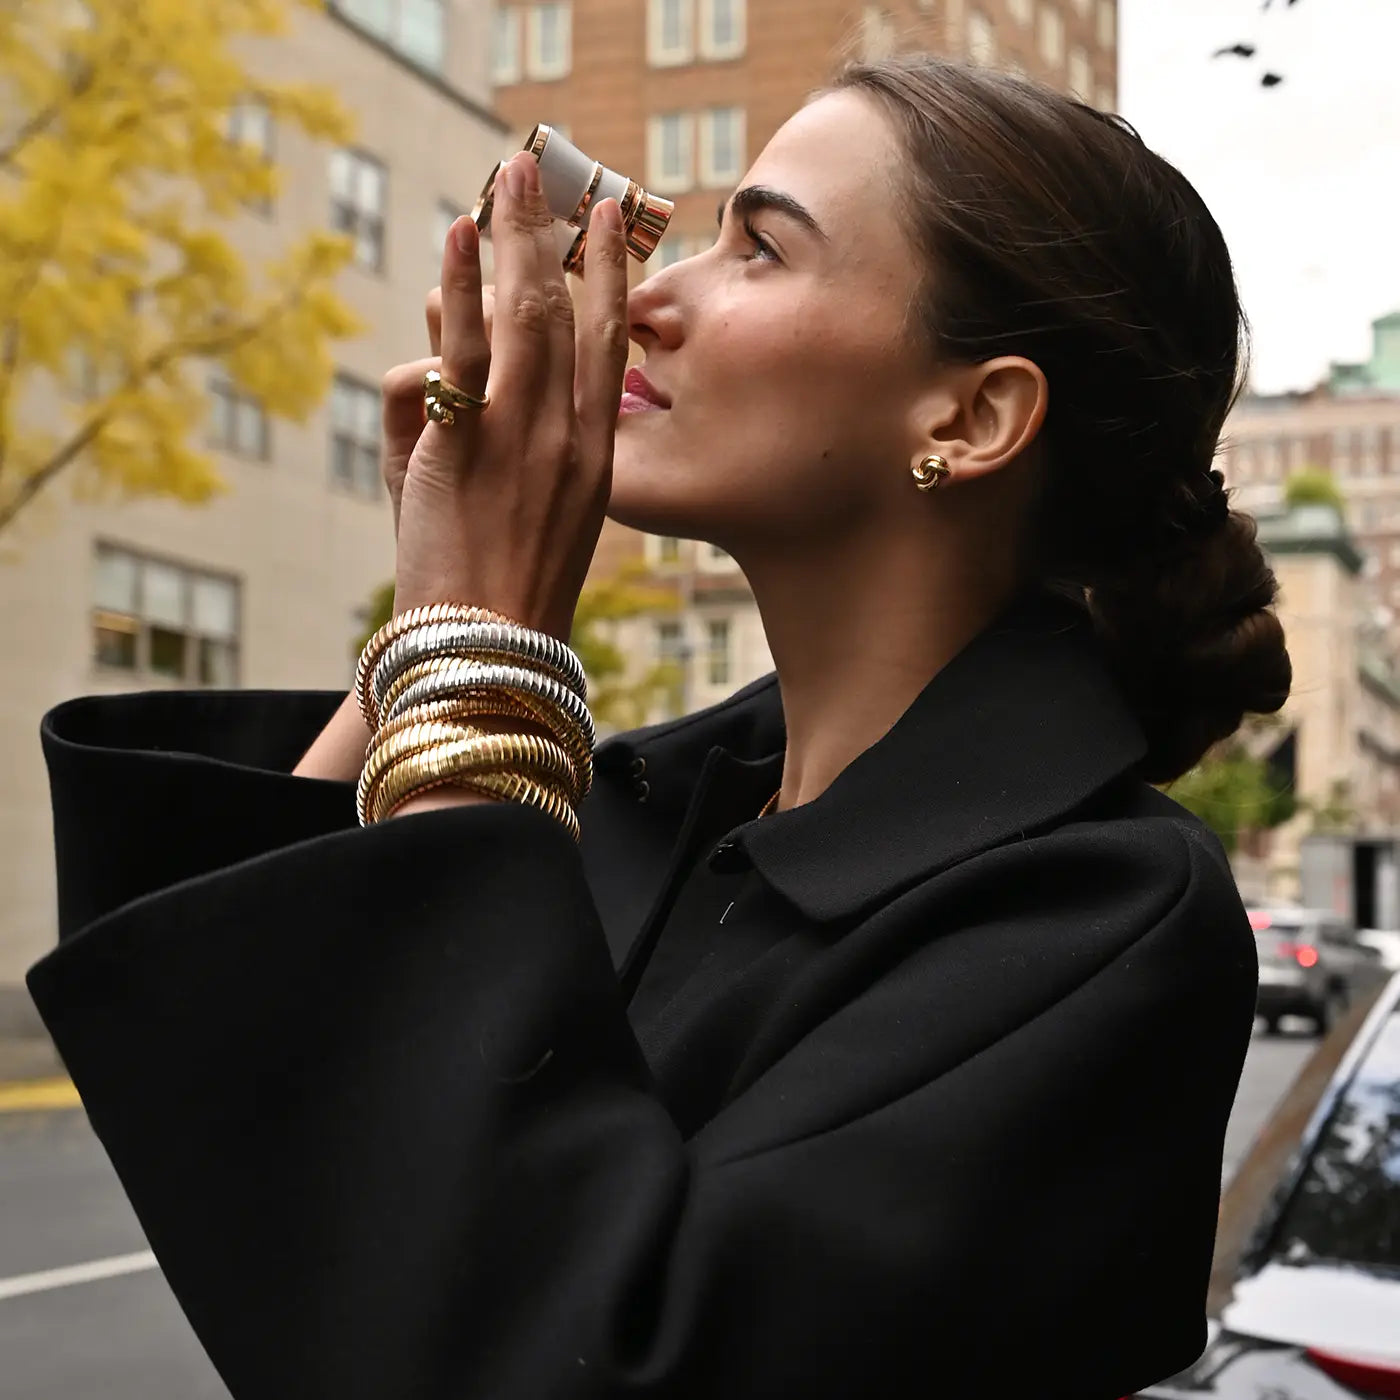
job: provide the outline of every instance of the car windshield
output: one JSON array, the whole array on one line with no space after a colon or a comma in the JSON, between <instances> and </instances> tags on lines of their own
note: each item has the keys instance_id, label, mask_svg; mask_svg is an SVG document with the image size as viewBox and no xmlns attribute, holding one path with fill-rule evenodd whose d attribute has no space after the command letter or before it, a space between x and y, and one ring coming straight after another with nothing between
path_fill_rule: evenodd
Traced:
<instances>
[{"instance_id":1,"label":"car windshield","mask_svg":"<svg viewBox=\"0 0 1400 1400\"><path fill-rule=\"evenodd\" d=\"M1348 1088L1335 1105L1300 1182L1274 1230L1272 1253L1284 1262L1301 1264L1317 1260L1337 1261L1400 1277L1400 1012L1389 1015Z\"/></svg>"}]
</instances>

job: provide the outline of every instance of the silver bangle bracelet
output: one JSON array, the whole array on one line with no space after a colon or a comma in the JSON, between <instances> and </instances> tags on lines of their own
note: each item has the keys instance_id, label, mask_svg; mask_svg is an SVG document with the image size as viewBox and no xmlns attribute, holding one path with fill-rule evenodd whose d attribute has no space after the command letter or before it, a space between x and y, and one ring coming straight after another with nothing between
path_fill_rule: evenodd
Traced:
<instances>
[{"instance_id":1,"label":"silver bangle bracelet","mask_svg":"<svg viewBox=\"0 0 1400 1400\"><path fill-rule=\"evenodd\" d=\"M376 708L382 707L384 698L395 678L412 665L429 657L485 651L519 656L522 663L544 672L575 691L581 700L587 701L587 684L582 664L569 647L546 634L509 624L445 622L415 628L389 646L375 668L370 689Z\"/></svg>"},{"instance_id":2,"label":"silver bangle bracelet","mask_svg":"<svg viewBox=\"0 0 1400 1400\"><path fill-rule=\"evenodd\" d=\"M416 705L447 697L467 687L492 686L522 690L558 705L578 725L591 752L596 746L596 732L592 716L585 702L573 690L541 672L511 665L479 662L464 658L408 686L396 700L389 713L381 717L382 725L392 721Z\"/></svg>"}]
</instances>

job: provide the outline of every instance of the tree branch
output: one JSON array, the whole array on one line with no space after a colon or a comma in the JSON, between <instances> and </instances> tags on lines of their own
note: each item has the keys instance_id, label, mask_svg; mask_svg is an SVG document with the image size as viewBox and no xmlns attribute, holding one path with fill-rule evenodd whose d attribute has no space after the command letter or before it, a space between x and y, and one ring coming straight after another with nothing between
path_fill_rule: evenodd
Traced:
<instances>
[{"instance_id":1,"label":"tree branch","mask_svg":"<svg viewBox=\"0 0 1400 1400\"><path fill-rule=\"evenodd\" d=\"M211 330L202 337L186 337L152 353L136 371L128 376L122 391L137 389L150 377L176 360L229 353L265 331L277 318L294 304L297 295L293 292L270 308L261 319L217 334ZM0 531L4 530L37 495L94 440L115 415L115 406L110 400L107 406L93 415L74 436L22 482L11 499L0 502Z\"/></svg>"}]
</instances>

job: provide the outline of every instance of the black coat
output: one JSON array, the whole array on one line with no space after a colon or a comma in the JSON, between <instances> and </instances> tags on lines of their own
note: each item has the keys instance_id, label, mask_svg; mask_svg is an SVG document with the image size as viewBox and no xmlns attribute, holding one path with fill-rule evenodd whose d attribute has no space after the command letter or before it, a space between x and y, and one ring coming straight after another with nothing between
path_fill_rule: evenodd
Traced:
<instances>
[{"instance_id":1,"label":"black coat","mask_svg":"<svg viewBox=\"0 0 1400 1400\"><path fill-rule=\"evenodd\" d=\"M750 869L775 922L741 959L698 960L668 1015L630 1021L628 1002L679 884L704 853L693 840L698 796L728 770L776 788L784 733L773 676L708 711L602 744L580 849L545 815L507 803L431 812L359 830L349 786L288 776L340 696L272 693L162 694L73 701L45 718L60 876L61 945L30 972L30 986L180 1303L237 1400L673 1397L762 1400L909 1395L1109 1400L1185 1366L1200 1353L1226 1124L1251 1029L1256 977L1254 943L1220 845L1193 818L1132 775L1144 740L1085 637L1054 614L1026 611L988 630L933 679L902 719L812 803L734 829L715 858L722 869Z\"/></svg>"}]
</instances>

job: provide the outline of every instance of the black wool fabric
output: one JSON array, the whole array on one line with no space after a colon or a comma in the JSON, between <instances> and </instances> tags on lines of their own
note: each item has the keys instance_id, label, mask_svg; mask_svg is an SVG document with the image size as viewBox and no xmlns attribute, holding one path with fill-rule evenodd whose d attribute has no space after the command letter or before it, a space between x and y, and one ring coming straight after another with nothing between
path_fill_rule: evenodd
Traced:
<instances>
[{"instance_id":1,"label":"black wool fabric","mask_svg":"<svg viewBox=\"0 0 1400 1400\"><path fill-rule=\"evenodd\" d=\"M756 819L781 777L785 737L776 677L764 677L713 709L604 742L577 846L549 817L512 803L438 810L359 829L350 785L292 778L290 770L342 697L258 692L142 695L72 701L44 718L59 868L60 945L30 971L29 986L185 1314L237 1400L566 1400L944 1395L1112 1400L1188 1365L1202 1350L1224 1135L1252 1024L1257 970L1252 936L1221 848L1197 821L1135 776L1144 740L1081 625L1052 604L1013 608L932 679L901 719L811 803Z\"/></svg>"}]
</instances>

